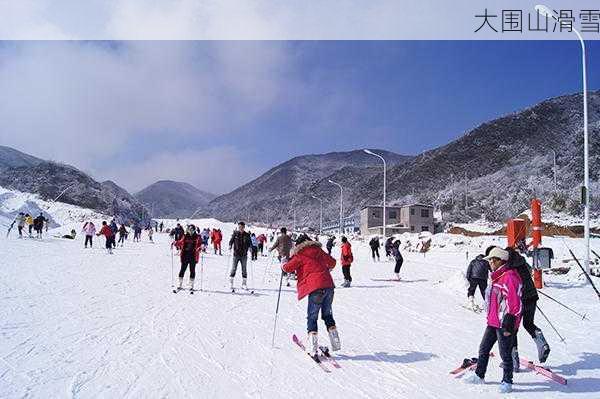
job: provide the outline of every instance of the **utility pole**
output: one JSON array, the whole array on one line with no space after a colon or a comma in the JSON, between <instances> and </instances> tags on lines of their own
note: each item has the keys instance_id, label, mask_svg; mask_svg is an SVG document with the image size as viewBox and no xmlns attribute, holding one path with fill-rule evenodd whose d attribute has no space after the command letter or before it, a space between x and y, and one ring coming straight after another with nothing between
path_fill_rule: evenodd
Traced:
<instances>
[{"instance_id":1,"label":"utility pole","mask_svg":"<svg viewBox=\"0 0 600 399\"><path fill-rule=\"evenodd\" d=\"M464 206L465 212L467 211L468 207L468 180L467 173L465 170L465 201Z\"/></svg>"}]
</instances>

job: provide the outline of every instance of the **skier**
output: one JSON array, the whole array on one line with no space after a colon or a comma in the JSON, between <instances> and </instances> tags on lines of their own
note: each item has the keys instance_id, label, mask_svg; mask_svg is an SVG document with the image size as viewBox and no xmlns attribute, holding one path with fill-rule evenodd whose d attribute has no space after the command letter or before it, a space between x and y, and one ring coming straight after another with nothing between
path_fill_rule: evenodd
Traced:
<instances>
[{"instance_id":1,"label":"skier","mask_svg":"<svg viewBox=\"0 0 600 399\"><path fill-rule=\"evenodd\" d=\"M373 261L377 260L378 261L380 260L379 249L380 245L379 238L378 236L375 236L370 240L369 245L371 249L371 250Z\"/></svg>"},{"instance_id":2,"label":"skier","mask_svg":"<svg viewBox=\"0 0 600 399\"><path fill-rule=\"evenodd\" d=\"M213 229L212 233L211 234L211 242L212 240L214 250L214 254L217 254L222 255L221 250L222 234L220 230L218 229Z\"/></svg>"},{"instance_id":3,"label":"skier","mask_svg":"<svg viewBox=\"0 0 600 399\"><path fill-rule=\"evenodd\" d=\"M24 213L23 212L19 212L18 216L15 219L16 223L17 221L17 225L19 237L20 238L24 237L23 236L23 230L26 223L26 217Z\"/></svg>"},{"instance_id":4,"label":"skier","mask_svg":"<svg viewBox=\"0 0 600 399\"><path fill-rule=\"evenodd\" d=\"M393 237L389 237L386 241L384 247L385 245L385 248L386 258L390 259L389 258L392 254L392 250L394 239Z\"/></svg>"},{"instance_id":5,"label":"skier","mask_svg":"<svg viewBox=\"0 0 600 399\"><path fill-rule=\"evenodd\" d=\"M33 220L32 216L27 213L26 215L25 213L25 220L26 224L28 227L28 233L30 238L34 237L33 236L32 232L33 226Z\"/></svg>"},{"instance_id":6,"label":"skier","mask_svg":"<svg viewBox=\"0 0 600 399\"><path fill-rule=\"evenodd\" d=\"M103 221L101 230L96 234L97 236L104 235L106 240L105 246L109 254L113 254L112 250L114 245L115 237L113 231L107 223L106 221Z\"/></svg>"},{"instance_id":7,"label":"skier","mask_svg":"<svg viewBox=\"0 0 600 399\"><path fill-rule=\"evenodd\" d=\"M203 229L203 230L201 235L203 247L203 252L207 253L206 252L206 249L208 246L210 234L210 229L207 228Z\"/></svg>"},{"instance_id":8,"label":"skier","mask_svg":"<svg viewBox=\"0 0 600 399\"><path fill-rule=\"evenodd\" d=\"M114 217L111 221L110 226L109 226L113 233L113 238L112 242L113 248L116 248L116 242L115 238L118 231L118 227L116 223Z\"/></svg>"},{"instance_id":9,"label":"skier","mask_svg":"<svg viewBox=\"0 0 600 399\"><path fill-rule=\"evenodd\" d=\"M257 237L258 247L258 252L260 252L261 256L266 256L264 253L264 246L267 240L267 238L264 233L262 233Z\"/></svg>"},{"instance_id":10,"label":"skier","mask_svg":"<svg viewBox=\"0 0 600 399\"><path fill-rule=\"evenodd\" d=\"M245 223L241 220L238 224L238 230L234 231L229 242L229 250L233 250L233 261L230 276L230 280L231 290L234 291L234 287L233 285L238 263L240 263L242 268L242 288L247 290L247 253L251 245L250 235L245 230Z\"/></svg>"},{"instance_id":11,"label":"skier","mask_svg":"<svg viewBox=\"0 0 600 399\"><path fill-rule=\"evenodd\" d=\"M41 212L40 213L33 221L34 225L34 229L36 232L36 237L41 239L42 237L42 232L44 227L44 223L47 223L47 219L45 218Z\"/></svg>"},{"instance_id":12,"label":"skier","mask_svg":"<svg viewBox=\"0 0 600 399\"><path fill-rule=\"evenodd\" d=\"M185 234L177 241L173 244L179 249L180 253L181 266L179 274L179 284L177 288L178 290L182 290L183 281L186 269L189 266L190 271L189 284L191 292L194 288L195 272L195 267L199 260L199 255L202 246L200 238L197 234L194 224L187 226Z\"/></svg>"},{"instance_id":13,"label":"skier","mask_svg":"<svg viewBox=\"0 0 600 399\"><path fill-rule=\"evenodd\" d=\"M253 232L251 235L251 260L257 260L258 248L258 243L256 235Z\"/></svg>"},{"instance_id":14,"label":"skier","mask_svg":"<svg viewBox=\"0 0 600 399\"><path fill-rule=\"evenodd\" d=\"M350 272L350 268L353 261L353 256L351 246L346 237L342 236L341 240L342 244L341 249L341 260L342 270L344 277L344 282L341 286L347 288L351 286L352 278Z\"/></svg>"},{"instance_id":15,"label":"skier","mask_svg":"<svg viewBox=\"0 0 600 399\"><path fill-rule=\"evenodd\" d=\"M159 231L162 233L164 225L162 221L161 221L159 225Z\"/></svg>"},{"instance_id":16,"label":"skier","mask_svg":"<svg viewBox=\"0 0 600 399\"><path fill-rule=\"evenodd\" d=\"M392 248L391 253L395 260L395 266L394 271L396 279L399 281L401 280L400 273L399 275L403 262L403 258L399 249L401 242L400 240L396 240L392 245Z\"/></svg>"},{"instance_id":17,"label":"skier","mask_svg":"<svg viewBox=\"0 0 600 399\"><path fill-rule=\"evenodd\" d=\"M174 230L174 237L175 241L179 241L183 235L184 233L184 231L182 227L178 222Z\"/></svg>"},{"instance_id":18,"label":"skier","mask_svg":"<svg viewBox=\"0 0 600 399\"><path fill-rule=\"evenodd\" d=\"M149 241L153 243L153 231L154 231L152 227L152 226L149 225L148 228L147 227Z\"/></svg>"},{"instance_id":19,"label":"skier","mask_svg":"<svg viewBox=\"0 0 600 399\"><path fill-rule=\"evenodd\" d=\"M281 227L280 234L273 244L269 250L270 253L277 248L278 254L278 258L277 256L279 262L286 262L289 260L290 254L293 244L291 237L287 233L286 227ZM289 272L284 274L286 281L286 286L290 287L290 281L289 283L290 276Z\"/></svg>"},{"instance_id":20,"label":"skier","mask_svg":"<svg viewBox=\"0 0 600 399\"><path fill-rule=\"evenodd\" d=\"M512 359L512 350L514 342L514 337L517 333L521 317L521 279L517 271L508 267L509 252L498 247L493 247L485 258L489 263L492 271L491 278L491 286L488 290L487 301L487 326L481 341L475 373L465 378L465 382L471 384L483 384L491 350L497 340L501 357L503 364L503 377L499 389L499 393L507 393L512 391L513 374Z\"/></svg>"},{"instance_id":21,"label":"skier","mask_svg":"<svg viewBox=\"0 0 600 399\"><path fill-rule=\"evenodd\" d=\"M74 240L76 237L76 232L73 228L70 233L62 236L63 239L69 239Z\"/></svg>"},{"instance_id":22,"label":"skier","mask_svg":"<svg viewBox=\"0 0 600 399\"><path fill-rule=\"evenodd\" d=\"M89 241L90 248L92 248L92 238L96 231L95 225L91 221L85 223L82 229L82 231L85 235L85 239L84 248L88 248L87 247Z\"/></svg>"},{"instance_id":23,"label":"skier","mask_svg":"<svg viewBox=\"0 0 600 399\"><path fill-rule=\"evenodd\" d=\"M479 287L480 292L484 301L485 301L485 292L487 287L487 283L489 271L489 263L484 258L484 254L479 254L469 264L466 273L466 278L469 283L469 286L467 291L468 301L468 306L475 311L479 311L480 307L474 303L474 296L476 288Z\"/></svg>"},{"instance_id":24,"label":"skier","mask_svg":"<svg viewBox=\"0 0 600 399\"><path fill-rule=\"evenodd\" d=\"M327 241L326 246L328 254L331 255L332 248L334 247L336 238L333 234Z\"/></svg>"},{"instance_id":25,"label":"skier","mask_svg":"<svg viewBox=\"0 0 600 399\"><path fill-rule=\"evenodd\" d=\"M535 325L534 321L537 304L539 297L535 285L531 276L531 268L526 261L517 251L510 247L505 249L509 252L508 268L516 271L521 278L523 287L522 290L522 304L523 328L527 331L534 341L537 347L539 360L542 364L546 361L551 349L545 338L541 329ZM515 371L519 372L520 366L518 351L517 335L515 333L514 340L513 364Z\"/></svg>"},{"instance_id":26,"label":"skier","mask_svg":"<svg viewBox=\"0 0 600 399\"><path fill-rule=\"evenodd\" d=\"M139 242L141 238L141 232L142 230L140 224L136 222L133 227L134 232L134 236L133 241L135 242Z\"/></svg>"},{"instance_id":27,"label":"skier","mask_svg":"<svg viewBox=\"0 0 600 399\"><path fill-rule=\"evenodd\" d=\"M118 231L119 235L118 243L122 244L121 245L121 247L123 247L126 235L127 235L127 229L126 229L124 224L121 224Z\"/></svg>"},{"instance_id":28,"label":"skier","mask_svg":"<svg viewBox=\"0 0 600 399\"><path fill-rule=\"evenodd\" d=\"M297 289L298 301L308 295L307 322L307 329L308 333L306 349L313 358L317 356L318 348L318 332L317 319L320 312L327 329L333 352L341 349L340 339L332 312L332 305L334 294L334 283L329 271L335 267L336 260L322 250L320 242L310 240L307 235L302 234L297 240L290 260L282 266L283 272L290 274L295 272L298 277Z\"/></svg>"}]
</instances>

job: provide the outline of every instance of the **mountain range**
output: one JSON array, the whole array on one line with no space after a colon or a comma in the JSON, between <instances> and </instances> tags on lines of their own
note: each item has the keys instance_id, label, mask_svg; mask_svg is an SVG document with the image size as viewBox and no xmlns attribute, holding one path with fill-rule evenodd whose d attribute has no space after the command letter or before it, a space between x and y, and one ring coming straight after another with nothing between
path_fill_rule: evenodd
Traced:
<instances>
[{"instance_id":1,"label":"mountain range","mask_svg":"<svg viewBox=\"0 0 600 399\"><path fill-rule=\"evenodd\" d=\"M202 191L187 183L168 180L162 180L153 184L134 194L134 197L146 206L150 211L153 216L165 218L188 218L196 212L205 208L209 202L217 196L213 194Z\"/></svg>"}]
</instances>

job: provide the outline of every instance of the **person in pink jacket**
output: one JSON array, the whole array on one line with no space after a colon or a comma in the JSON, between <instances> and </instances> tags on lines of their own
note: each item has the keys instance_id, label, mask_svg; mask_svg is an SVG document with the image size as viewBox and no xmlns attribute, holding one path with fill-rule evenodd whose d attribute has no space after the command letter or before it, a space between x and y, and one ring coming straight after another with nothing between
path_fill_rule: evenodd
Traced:
<instances>
[{"instance_id":1,"label":"person in pink jacket","mask_svg":"<svg viewBox=\"0 0 600 399\"><path fill-rule=\"evenodd\" d=\"M475 384L483 384L491 350L497 341L503 365L503 377L498 391L502 393L512 392L512 380L513 374L512 351L514 343L514 336L517 332L521 318L521 296L522 282L517 270L507 268L507 262L509 258L509 252L498 247L491 247L485 258L489 263L491 270L491 282L486 292L487 318L487 326L480 345L477 366L474 374L466 378L465 382Z\"/></svg>"},{"instance_id":2,"label":"person in pink jacket","mask_svg":"<svg viewBox=\"0 0 600 399\"><path fill-rule=\"evenodd\" d=\"M92 239L96 231L95 225L90 221L85 223L82 229L83 234L84 232L85 238L85 242L84 246L86 249L89 241L90 248L92 248Z\"/></svg>"}]
</instances>

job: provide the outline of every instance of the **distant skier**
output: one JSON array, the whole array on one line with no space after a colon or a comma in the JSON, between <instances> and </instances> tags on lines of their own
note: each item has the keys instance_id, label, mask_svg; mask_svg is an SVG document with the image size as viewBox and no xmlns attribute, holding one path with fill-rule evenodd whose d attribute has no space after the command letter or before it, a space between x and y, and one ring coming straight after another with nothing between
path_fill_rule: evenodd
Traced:
<instances>
[{"instance_id":1,"label":"distant skier","mask_svg":"<svg viewBox=\"0 0 600 399\"><path fill-rule=\"evenodd\" d=\"M25 214L26 221L25 219L26 224L28 227L28 233L30 238L34 237L33 236L32 232L33 226L34 225L32 216L27 213L28 214Z\"/></svg>"},{"instance_id":2,"label":"distant skier","mask_svg":"<svg viewBox=\"0 0 600 399\"><path fill-rule=\"evenodd\" d=\"M184 234L184 231L182 227L178 222L176 226L174 229L174 237L175 241L179 241Z\"/></svg>"},{"instance_id":3,"label":"distant skier","mask_svg":"<svg viewBox=\"0 0 600 399\"><path fill-rule=\"evenodd\" d=\"M142 230L140 225L137 221L133 226L134 237L133 238L133 242L139 242L141 238L141 234Z\"/></svg>"},{"instance_id":4,"label":"distant skier","mask_svg":"<svg viewBox=\"0 0 600 399\"><path fill-rule=\"evenodd\" d=\"M253 232L251 235L251 260L257 260L258 248L258 243L256 235Z\"/></svg>"},{"instance_id":5,"label":"distant skier","mask_svg":"<svg viewBox=\"0 0 600 399\"><path fill-rule=\"evenodd\" d=\"M397 240L393 242L391 252L392 256L394 257L395 263L394 273L397 280L399 281L401 280L400 273L401 268L403 264L403 258L401 253L400 250L401 240Z\"/></svg>"},{"instance_id":6,"label":"distant skier","mask_svg":"<svg viewBox=\"0 0 600 399\"><path fill-rule=\"evenodd\" d=\"M222 233L219 229L213 229L212 233L211 234L211 239L213 246L214 250L214 254L222 255L221 251Z\"/></svg>"},{"instance_id":7,"label":"distant skier","mask_svg":"<svg viewBox=\"0 0 600 399\"><path fill-rule=\"evenodd\" d=\"M35 218L33 222L34 224L34 229L36 232L36 237L40 239L41 239L43 234L42 232L44 227L44 223L47 223L48 220L42 215L44 214L40 212L40 214Z\"/></svg>"},{"instance_id":8,"label":"distant skier","mask_svg":"<svg viewBox=\"0 0 600 399\"><path fill-rule=\"evenodd\" d=\"M149 241L152 243L154 242L153 239L153 231L154 233L152 226L149 225L147 229Z\"/></svg>"},{"instance_id":9,"label":"distant skier","mask_svg":"<svg viewBox=\"0 0 600 399\"><path fill-rule=\"evenodd\" d=\"M341 349L340 339L332 311L332 304L334 296L334 283L329 270L335 268L336 260L323 251L319 242L310 240L307 235L303 234L296 240L296 245L291 253L291 259L282 266L282 270L287 274L296 273L298 278L297 287L298 301L308 295L307 322L307 330L308 334L306 347L309 354L313 357L317 355L318 349L318 329L317 320L320 312L327 329L333 352Z\"/></svg>"},{"instance_id":10,"label":"distant skier","mask_svg":"<svg viewBox=\"0 0 600 399\"><path fill-rule=\"evenodd\" d=\"M475 312L480 310L474 301L474 296L476 288L479 287L480 292L483 299L485 302L485 293L487 285L489 270L489 263L484 258L485 255L479 254L469 264L466 273L466 278L469 283L469 286L467 291L468 301L468 306L472 308Z\"/></svg>"},{"instance_id":11,"label":"distant skier","mask_svg":"<svg viewBox=\"0 0 600 399\"><path fill-rule=\"evenodd\" d=\"M110 227L105 220L104 222L103 220L101 230L96 234L97 236L104 235L106 240L105 245L106 248L109 254L113 254L112 250L114 245L115 240L115 236L112 229Z\"/></svg>"},{"instance_id":12,"label":"distant skier","mask_svg":"<svg viewBox=\"0 0 600 399\"><path fill-rule=\"evenodd\" d=\"M378 261L380 260L379 249L380 245L379 238L378 236L374 236L369 242L369 245L371 249L371 253L373 261L377 260Z\"/></svg>"},{"instance_id":13,"label":"distant skier","mask_svg":"<svg viewBox=\"0 0 600 399\"><path fill-rule=\"evenodd\" d=\"M76 232L73 228L70 233L62 236L63 239L67 239L74 240L76 237Z\"/></svg>"},{"instance_id":14,"label":"distant skier","mask_svg":"<svg viewBox=\"0 0 600 399\"><path fill-rule=\"evenodd\" d=\"M273 244L269 250L271 252L276 249L278 252L278 262L286 262L289 260L290 254L293 244L291 237L287 233L286 227L281 227L280 234ZM290 286L289 280L290 278L290 274L285 272L286 281L286 285Z\"/></svg>"},{"instance_id":15,"label":"distant skier","mask_svg":"<svg viewBox=\"0 0 600 399\"><path fill-rule=\"evenodd\" d=\"M121 224L121 225L118 230L119 237L118 242L123 248L125 240L127 234L127 230L124 224Z\"/></svg>"},{"instance_id":16,"label":"distant skier","mask_svg":"<svg viewBox=\"0 0 600 399\"><path fill-rule=\"evenodd\" d=\"M164 226L163 222L161 221L159 225L159 231L162 233Z\"/></svg>"},{"instance_id":17,"label":"distant skier","mask_svg":"<svg viewBox=\"0 0 600 399\"><path fill-rule=\"evenodd\" d=\"M109 226L113 233L113 238L112 242L113 248L116 248L116 240L115 238L118 231L118 227L114 218L113 218Z\"/></svg>"},{"instance_id":18,"label":"distant skier","mask_svg":"<svg viewBox=\"0 0 600 399\"><path fill-rule=\"evenodd\" d=\"M190 291L193 291L195 278L195 269L199 260L199 256L202 246L200 238L197 234L194 224L186 227L186 233L177 241L173 244L179 249L180 253L181 266L179 274L179 284L177 289L182 289L183 281L186 269L189 267L190 271L190 276L189 281Z\"/></svg>"},{"instance_id":19,"label":"distant skier","mask_svg":"<svg viewBox=\"0 0 600 399\"><path fill-rule=\"evenodd\" d=\"M245 230L245 223L241 220L238 224L238 230L234 231L229 242L229 251L233 250L233 261L230 273L230 280L231 290L234 291L234 280L239 262L241 264L242 272L242 288L247 290L247 253L251 245L251 239L249 234Z\"/></svg>"},{"instance_id":20,"label":"distant skier","mask_svg":"<svg viewBox=\"0 0 600 399\"><path fill-rule=\"evenodd\" d=\"M335 243L335 240L336 238L333 234L327 241L326 244L327 252L330 256Z\"/></svg>"},{"instance_id":21,"label":"distant skier","mask_svg":"<svg viewBox=\"0 0 600 399\"><path fill-rule=\"evenodd\" d=\"M24 213L23 212L19 212L18 216L14 219L17 223L18 232L19 238L22 238L23 236L23 230L26 224L26 217Z\"/></svg>"},{"instance_id":22,"label":"distant skier","mask_svg":"<svg viewBox=\"0 0 600 399\"><path fill-rule=\"evenodd\" d=\"M353 261L353 255L351 245L346 237L342 236L341 240L342 244L341 249L341 260L342 270L344 277L344 282L342 286L347 288L351 286L352 278L350 272L350 268Z\"/></svg>"},{"instance_id":23,"label":"distant skier","mask_svg":"<svg viewBox=\"0 0 600 399\"><path fill-rule=\"evenodd\" d=\"M84 248L88 248L87 247L89 241L90 248L92 248L92 240L93 236L96 232L96 229L94 223L90 221L85 223L82 229L82 231L85 235L85 239Z\"/></svg>"},{"instance_id":24,"label":"distant skier","mask_svg":"<svg viewBox=\"0 0 600 399\"><path fill-rule=\"evenodd\" d=\"M266 234L262 233L257 237L258 248L258 252L259 252L261 256L264 256L264 246L267 240Z\"/></svg>"},{"instance_id":25,"label":"distant skier","mask_svg":"<svg viewBox=\"0 0 600 399\"><path fill-rule=\"evenodd\" d=\"M393 237L389 237L386 241L384 246L385 248L386 259L387 257L388 259L391 255L392 257L392 250L394 239Z\"/></svg>"},{"instance_id":26,"label":"distant skier","mask_svg":"<svg viewBox=\"0 0 600 399\"><path fill-rule=\"evenodd\" d=\"M513 376L512 357L512 352L514 341L514 337L517 333L521 317L522 306L521 301L521 279L517 271L508 267L509 252L494 246L484 259L488 260L492 271L491 278L492 282L487 297L487 325L479 349L479 356L477 362L477 367L474 374L465 377L464 382L471 384L483 384L491 350L497 341L503 365L503 377L499 389L499 393L507 393L512 391Z\"/></svg>"},{"instance_id":27,"label":"distant skier","mask_svg":"<svg viewBox=\"0 0 600 399\"><path fill-rule=\"evenodd\" d=\"M509 253L508 268L517 271L522 281L522 305L523 327L533 339L537 347L539 361L544 364L550 352L550 347L545 338L542 331L534 322L535 314L539 297L531 275L531 268L524 258L515 250L511 248L505 248ZM515 371L519 371L520 366L518 351L517 335L515 334L513 361Z\"/></svg>"}]
</instances>

